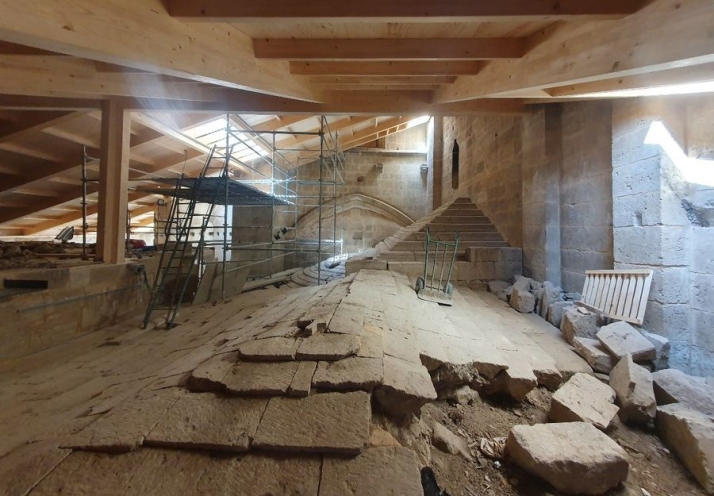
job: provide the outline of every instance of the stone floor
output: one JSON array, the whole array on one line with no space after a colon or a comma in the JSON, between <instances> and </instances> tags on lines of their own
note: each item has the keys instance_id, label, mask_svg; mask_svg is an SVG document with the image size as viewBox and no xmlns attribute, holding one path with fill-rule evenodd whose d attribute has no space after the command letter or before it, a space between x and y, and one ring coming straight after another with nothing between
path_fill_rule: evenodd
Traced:
<instances>
[{"instance_id":1,"label":"stone floor","mask_svg":"<svg viewBox=\"0 0 714 496\"><path fill-rule=\"evenodd\" d=\"M418 454L394 444L375 441L375 415L401 417L467 383L489 394L508 395L518 400L539 385L553 390L575 373L592 371L567 345L557 330L534 316L521 315L489 294L459 288L452 308L418 300L407 277L390 271L364 271L324 286L295 289L265 289L241 295L226 303L185 309L173 330L137 330L135 322L100 331L30 357L0 364L0 494L183 494L402 495L421 494Z\"/></svg>"}]
</instances>

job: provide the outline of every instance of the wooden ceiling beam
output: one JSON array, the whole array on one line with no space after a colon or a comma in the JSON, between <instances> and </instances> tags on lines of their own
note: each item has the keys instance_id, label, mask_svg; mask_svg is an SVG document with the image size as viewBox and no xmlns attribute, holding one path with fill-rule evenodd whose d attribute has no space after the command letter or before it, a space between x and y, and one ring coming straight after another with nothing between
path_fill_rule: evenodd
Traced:
<instances>
[{"instance_id":1,"label":"wooden ceiling beam","mask_svg":"<svg viewBox=\"0 0 714 496\"><path fill-rule=\"evenodd\" d=\"M324 22L367 20L386 22L442 22L457 19L472 22L484 22L571 19L612 19L629 15L637 11L643 2L639 0L603 0L593 1L571 0L503 0L493 1L451 0L447 1L419 0L396 1L392 0L362 0L354 2L274 0L270 2L222 0L168 0L168 9L171 15L182 20L221 22L238 22L290 20L295 21L319 20Z\"/></svg>"},{"instance_id":2,"label":"wooden ceiling beam","mask_svg":"<svg viewBox=\"0 0 714 496\"><path fill-rule=\"evenodd\" d=\"M31 113L23 116L23 119L10 125L0 128L0 143L10 142L54 126L58 126L76 119L86 114L82 112L45 111Z\"/></svg>"},{"instance_id":3,"label":"wooden ceiling beam","mask_svg":"<svg viewBox=\"0 0 714 496\"><path fill-rule=\"evenodd\" d=\"M269 132L281 130L308 119L314 118L314 115L293 115L291 116L279 116L268 121L252 126L252 129L256 131Z\"/></svg>"},{"instance_id":4,"label":"wooden ceiling beam","mask_svg":"<svg viewBox=\"0 0 714 496\"><path fill-rule=\"evenodd\" d=\"M456 76L313 76L308 79L312 84L327 85L332 85L347 84L355 86L363 84L372 86L377 85L397 85L401 86L414 85L450 84L456 81Z\"/></svg>"},{"instance_id":5,"label":"wooden ceiling beam","mask_svg":"<svg viewBox=\"0 0 714 496\"><path fill-rule=\"evenodd\" d=\"M516 61L492 61L476 76L460 76L453 85L442 87L437 93L436 102L451 102L490 97L501 93L519 90L535 90L586 83L652 73L670 69L714 63L714 50L711 37L711 20L714 15L714 4L709 0L654 0L630 17L605 23L596 27L588 23L558 23L535 34L529 40L530 50L526 56Z\"/></svg>"},{"instance_id":6,"label":"wooden ceiling beam","mask_svg":"<svg viewBox=\"0 0 714 496\"><path fill-rule=\"evenodd\" d=\"M304 60L439 60L443 59L462 60L511 59L522 58L526 52L525 39L517 38L416 39L402 39L391 38L387 39L253 39L255 55L257 59L279 59L295 61Z\"/></svg>"},{"instance_id":7,"label":"wooden ceiling beam","mask_svg":"<svg viewBox=\"0 0 714 496\"><path fill-rule=\"evenodd\" d=\"M325 115L361 115L384 116L417 115L478 115L483 114L510 115L527 113L520 99L477 99L464 103L434 104L432 91L412 91L323 91L325 103L319 104L269 97L262 95L235 93L220 101L214 102L198 102L152 99L122 99L123 105L133 110L176 112L211 112L281 115L300 114Z\"/></svg>"},{"instance_id":8,"label":"wooden ceiling beam","mask_svg":"<svg viewBox=\"0 0 714 496\"><path fill-rule=\"evenodd\" d=\"M0 56L0 70L2 74L0 81L0 93L49 97L77 97L106 98L114 96L122 96L144 98L168 98L180 100L215 100L217 96L211 89L191 81L181 82L168 82L159 74L99 73L92 61L62 57L15 55Z\"/></svg>"},{"instance_id":9,"label":"wooden ceiling beam","mask_svg":"<svg viewBox=\"0 0 714 496\"><path fill-rule=\"evenodd\" d=\"M485 63L478 61L373 61L361 62L357 61L341 62L321 62L317 61L309 62L290 62L291 73L295 75L316 76L446 76L475 75L479 73Z\"/></svg>"},{"instance_id":10,"label":"wooden ceiling beam","mask_svg":"<svg viewBox=\"0 0 714 496\"><path fill-rule=\"evenodd\" d=\"M0 93L0 109L6 110L33 111L67 110L78 111L91 111L101 109L101 99L93 98L75 98L43 97L22 95L6 94Z\"/></svg>"},{"instance_id":11,"label":"wooden ceiling beam","mask_svg":"<svg viewBox=\"0 0 714 496\"><path fill-rule=\"evenodd\" d=\"M654 88L663 86L678 85L697 82L705 82L714 81L714 64L704 64L699 66L673 69L665 71L588 83L551 88L544 91L553 98L562 98L586 96L590 97L595 96L599 93Z\"/></svg>"},{"instance_id":12,"label":"wooden ceiling beam","mask_svg":"<svg viewBox=\"0 0 714 496\"><path fill-rule=\"evenodd\" d=\"M292 77L287 65L272 61L259 61L254 58L251 39L231 26L192 24L177 21L167 14L162 0L68 0L48 2L33 0L19 2L15 0L0 0L0 40L11 42L69 55L227 87L314 101L315 96L307 84Z\"/></svg>"}]
</instances>

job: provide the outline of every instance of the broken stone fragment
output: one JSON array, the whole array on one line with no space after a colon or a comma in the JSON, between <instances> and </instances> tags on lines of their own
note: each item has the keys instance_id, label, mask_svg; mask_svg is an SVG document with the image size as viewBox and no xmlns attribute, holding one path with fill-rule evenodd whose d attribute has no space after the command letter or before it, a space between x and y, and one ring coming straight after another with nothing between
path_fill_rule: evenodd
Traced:
<instances>
[{"instance_id":1,"label":"broken stone fragment","mask_svg":"<svg viewBox=\"0 0 714 496\"><path fill-rule=\"evenodd\" d=\"M617 413L619 408L613 404L616 396L615 391L609 386L601 382L596 378L587 374L577 373L552 396L549 418L555 422L587 422L602 430L606 430Z\"/></svg>"},{"instance_id":2,"label":"broken stone fragment","mask_svg":"<svg viewBox=\"0 0 714 496\"><path fill-rule=\"evenodd\" d=\"M498 298L504 302L508 302L508 298L511 292L510 289L512 286L508 283L504 281L495 280L488 283L488 290Z\"/></svg>"},{"instance_id":3,"label":"broken stone fragment","mask_svg":"<svg viewBox=\"0 0 714 496\"><path fill-rule=\"evenodd\" d=\"M602 327L597 334L597 338L609 352L617 358L620 359L628 355L632 355L633 360L638 362L651 360L655 360L655 347L637 330L629 324L625 322L617 322Z\"/></svg>"},{"instance_id":4,"label":"broken stone fragment","mask_svg":"<svg viewBox=\"0 0 714 496\"><path fill-rule=\"evenodd\" d=\"M394 438L392 434L378 426L373 426L370 431L369 444L373 447L397 447L402 445Z\"/></svg>"},{"instance_id":5,"label":"broken stone fragment","mask_svg":"<svg viewBox=\"0 0 714 496\"><path fill-rule=\"evenodd\" d=\"M574 337L572 344L576 352L587 361L590 366L597 372L609 374L615 364L615 362L610 354L604 350L599 340L579 337Z\"/></svg>"},{"instance_id":6,"label":"broken stone fragment","mask_svg":"<svg viewBox=\"0 0 714 496\"><path fill-rule=\"evenodd\" d=\"M441 400L445 400L451 403L461 405L467 405L479 400L480 398L478 392L471 388L471 387L467 385L459 388L440 390L437 397Z\"/></svg>"},{"instance_id":7,"label":"broken stone fragment","mask_svg":"<svg viewBox=\"0 0 714 496\"><path fill-rule=\"evenodd\" d=\"M598 316L591 312L583 313L582 308L572 307L567 310L564 315L562 321L561 329L567 341L572 344L574 337L582 337L592 339L596 338L598 331Z\"/></svg>"},{"instance_id":8,"label":"broken stone fragment","mask_svg":"<svg viewBox=\"0 0 714 496\"><path fill-rule=\"evenodd\" d=\"M628 477L629 463L626 452L614 441L588 423L573 422L560 424L543 424L532 426L519 425L512 428L506 444L508 454L517 465L528 472L545 480L561 492L568 494L585 494L592 495L601 494L617 486Z\"/></svg>"},{"instance_id":9,"label":"broken stone fragment","mask_svg":"<svg viewBox=\"0 0 714 496\"><path fill-rule=\"evenodd\" d=\"M654 370L661 370L669 368L669 358L671 347L669 340L665 337L643 330L640 332L655 348L655 358L653 362Z\"/></svg>"},{"instance_id":10,"label":"broken stone fragment","mask_svg":"<svg viewBox=\"0 0 714 496\"><path fill-rule=\"evenodd\" d=\"M482 380L473 364L458 364L446 363L431 373L432 381L436 390L439 391L446 389L453 388L465 385L470 385L475 388L480 388Z\"/></svg>"},{"instance_id":11,"label":"broken stone fragment","mask_svg":"<svg viewBox=\"0 0 714 496\"><path fill-rule=\"evenodd\" d=\"M423 405L438 398L428 371L424 366L385 355L384 360L384 377L383 384L374 390L374 396L378 402L386 411L395 415L405 415L419 411Z\"/></svg>"},{"instance_id":12,"label":"broken stone fragment","mask_svg":"<svg viewBox=\"0 0 714 496\"><path fill-rule=\"evenodd\" d=\"M489 395L499 393L505 393L509 395L517 401L522 401L530 391L537 387L538 380L527 357L511 352L503 352L509 359L509 365L507 369L502 371L489 383L482 389L485 394Z\"/></svg>"},{"instance_id":13,"label":"broken stone fragment","mask_svg":"<svg viewBox=\"0 0 714 496\"><path fill-rule=\"evenodd\" d=\"M658 407L655 424L658 435L683 463L708 494L714 494L714 419L710 416L701 413L691 409L682 404L673 404Z\"/></svg>"},{"instance_id":14,"label":"broken stone fragment","mask_svg":"<svg viewBox=\"0 0 714 496\"><path fill-rule=\"evenodd\" d=\"M620 407L619 416L625 422L640 424L646 424L655 418L657 407L654 394L652 377L650 372L632 361L632 357L628 355L615 366L611 372L609 384L615 390Z\"/></svg>"},{"instance_id":15,"label":"broken stone fragment","mask_svg":"<svg viewBox=\"0 0 714 496\"><path fill-rule=\"evenodd\" d=\"M433 424L432 435L431 439L434 446L447 453L454 454L458 454L470 461L472 458L467 444L465 440L452 432L440 423L435 421Z\"/></svg>"},{"instance_id":16,"label":"broken stone fragment","mask_svg":"<svg viewBox=\"0 0 714 496\"><path fill-rule=\"evenodd\" d=\"M542 288L538 294L537 310L539 315L543 318L547 318L547 315L550 305L560 300L561 298L562 289L549 281L545 281Z\"/></svg>"},{"instance_id":17,"label":"broken stone fragment","mask_svg":"<svg viewBox=\"0 0 714 496\"><path fill-rule=\"evenodd\" d=\"M519 289L514 287L510 300L511 307L521 313L532 313L535 308L536 298L528 291Z\"/></svg>"},{"instance_id":18,"label":"broken stone fragment","mask_svg":"<svg viewBox=\"0 0 714 496\"><path fill-rule=\"evenodd\" d=\"M533 280L529 278L521 276L516 276L515 281L513 285L513 290L517 289L521 291L528 292L532 289Z\"/></svg>"},{"instance_id":19,"label":"broken stone fragment","mask_svg":"<svg viewBox=\"0 0 714 496\"><path fill-rule=\"evenodd\" d=\"M679 370L675 369L668 369L654 372L652 376L654 383L654 392L659 406L674 403L680 403L690 408L701 412L707 415L714 415L714 387L703 378L690 376Z\"/></svg>"},{"instance_id":20,"label":"broken stone fragment","mask_svg":"<svg viewBox=\"0 0 714 496\"><path fill-rule=\"evenodd\" d=\"M569 301L556 301L548 306L546 316L546 320L552 325L560 329L565 312L570 308L574 306L574 303Z\"/></svg>"}]
</instances>

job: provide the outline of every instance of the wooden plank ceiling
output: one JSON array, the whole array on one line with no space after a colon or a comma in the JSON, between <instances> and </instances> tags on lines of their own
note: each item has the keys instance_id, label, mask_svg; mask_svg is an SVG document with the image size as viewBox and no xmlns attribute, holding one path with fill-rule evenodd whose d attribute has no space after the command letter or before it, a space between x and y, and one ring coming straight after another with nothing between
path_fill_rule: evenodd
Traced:
<instances>
[{"instance_id":1,"label":"wooden plank ceiling","mask_svg":"<svg viewBox=\"0 0 714 496\"><path fill-rule=\"evenodd\" d=\"M227 112L239 114L244 123L265 130L313 131L317 126L316 115L331 115L331 126L339 129L346 149L402 129L411 118L418 115L521 114L531 104L593 97L591 93L714 80L714 45L711 40L712 0L448 0L362 0L356 3L313 0L273 0L269 2L221 0L24 0L0 0L0 235L32 235L76 221L80 215L82 146L98 156L102 100L115 99L132 112L131 180L200 167L207 150L191 138L191 131ZM155 199L131 192L133 214L137 223L145 223ZM285 145L310 149L311 142L298 135L285 135ZM90 186L90 212L96 212L96 187Z\"/></svg>"}]
</instances>

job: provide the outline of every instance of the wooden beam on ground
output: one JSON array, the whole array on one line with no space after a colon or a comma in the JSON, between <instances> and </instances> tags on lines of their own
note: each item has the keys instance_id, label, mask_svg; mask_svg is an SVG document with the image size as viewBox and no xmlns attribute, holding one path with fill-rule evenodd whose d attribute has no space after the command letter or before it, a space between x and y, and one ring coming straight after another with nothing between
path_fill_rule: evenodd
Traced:
<instances>
[{"instance_id":1,"label":"wooden beam on ground","mask_svg":"<svg viewBox=\"0 0 714 496\"><path fill-rule=\"evenodd\" d=\"M32 47L8 42L4 41L0 41L0 55L31 55L54 56L60 55L57 53Z\"/></svg>"},{"instance_id":2,"label":"wooden beam on ground","mask_svg":"<svg viewBox=\"0 0 714 496\"><path fill-rule=\"evenodd\" d=\"M545 90L548 95L554 98L578 97L582 96L593 97L600 93L606 93L629 90L647 89L673 85L678 85L690 83L714 81L714 64L704 64L699 66L680 68L654 73L624 77L602 81L553 88Z\"/></svg>"},{"instance_id":3,"label":"wooden beam on ground","mask_svg":"<svg viewBox=\"0 0 714 496\"><path fill-rule=\"evenodd\" d=\"M186 24L167 16L162 0L68 0L47 2L40 0L0 0L0 40L16 43L73 56L229 87L314 101L315 96L307 84L292 77L287 65L271 61L258 61L254 58L251 39L229 25Z\"/></svg>"},{"instance_id":4,"label":"wooden beam on ground","mask_svg":"<svg viewBox=\"0 0 714 496\"><path fill-rule=\"evenodd\" d=\"M290 62L291 73L295 75L316 76L446 76L475 75L479 73L485 63L478 61L373 61L361 62L357 61L341 62L321 62L317 61L307 62Z\"/></svg>"},{"instance_id":5,"label":"wooden beam on ground","mask_svg":"<svg viewBox=\"0 0 714 496\"><path fill-rule=\"evenodd\" d=\"M222 22L238 22L257 21L270 22L278 20L318 20L327 22L363 20L367 19L384 22L405 22L410 21L429 22L460 21L479 22L570 19L612 19L629 15L637 11L643 1L631 0L603 0L593 1L571 0L509 0L487 1L463 0L436 1L432 0L387 1L383 0L364 0L353 2L274 0L270 2L219 0L168 0L168 8L171 15L184 20Z\"/></svg>"},{"instance_id":6,"label":"wooden beam on ground","mask_svg":"<svg viewBox=\"0 0 714 496\"><path fill-rule=\"evenodd\" d=\"M714 16L714 4L709 0L655 0L628 18L595 25L588 23L558 23L532 36L529 40L529 53L520 60L507 62L495 61L490 63L476 76L460 76L453 85L442 87L437 93L436 102L451 102L490 97L501 93L518 90L541 89L600 81L657 72L674 68L689 67L714 62L714 48L711 35L711 20Z\"/></svg>"},{"instance_id":7,"label":"wooden beam on ground","mask_svg":"<svg viewBox=\"0 0 714 496\"><path fill-rule=\"evenodd\" d=\"M315 60L437 60L443 59L466 60L504 59L516 59L522 57L526 51L525 39L516 38L416 39L257 39L253 41L256 59Z\"/></svg>"},{"instance_id":8,"label":"wooden beam on ground","mask_svg":"<svg viewBox=\"0 0 714 496\"><path fill-rule=\"evenodd\" d=\"M96 260L111 264L123 263L125 259L126 245L126 226L127 222L129 162L131 127L130 113L114 100L110 100L105 105L102 112L102 141L100 167Z\"/></svg>"}]
</instances>

